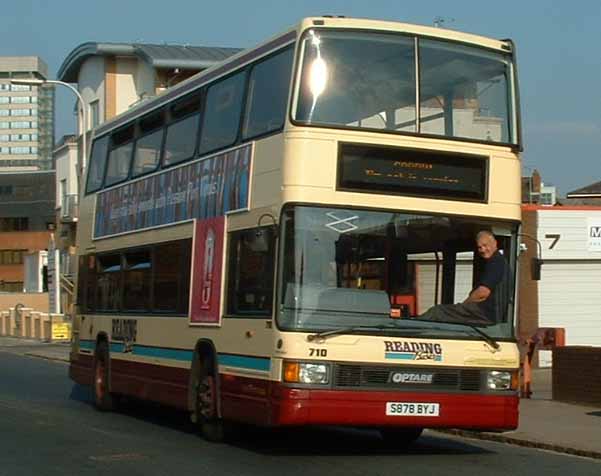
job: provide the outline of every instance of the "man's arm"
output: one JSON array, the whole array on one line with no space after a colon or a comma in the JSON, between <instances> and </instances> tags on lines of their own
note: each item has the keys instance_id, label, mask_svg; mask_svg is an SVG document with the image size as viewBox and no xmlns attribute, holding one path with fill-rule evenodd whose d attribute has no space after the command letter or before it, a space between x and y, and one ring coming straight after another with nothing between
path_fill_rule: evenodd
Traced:
<instances>
[{"instance_id":1,"label":"man's arm","mask_svg":"<svg viewBox=\"0 0 601 476\"><path fill-rule=\"evenodd\" d=\"M462 303L473 303L482 302L486 300L491 295L491 291L487 286L481 285L471 291L467 298Z\"/></svg>"}]
</instances>

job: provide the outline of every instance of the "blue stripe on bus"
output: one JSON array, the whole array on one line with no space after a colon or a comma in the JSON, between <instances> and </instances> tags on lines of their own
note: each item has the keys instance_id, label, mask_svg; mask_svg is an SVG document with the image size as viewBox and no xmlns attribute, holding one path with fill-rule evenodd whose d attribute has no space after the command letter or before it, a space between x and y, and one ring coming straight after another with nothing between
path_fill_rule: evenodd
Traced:
<instances>
[{"instance_id":1,"label":"blue stripe on bus","mask_svg":"<svg viewBox=\"0 0 601 476\"><path fill-rule=\"evenodd\" d=\"M218 363L225 366L264 371L270 371L271 367L271 359L269 358L245 356L240 355L222 354L218 354Z\"/></svg>"},{"instance_id":2,"label":"blue stripe on bus","mask_svg":"<svg viewBox=\"0 0 601 476\"><path fill-rule=\"evenodd\" d=\"M231 367L269 372L271 368L271 359L267 357L258 357L241 355L223 354L218 354L218 364ZM191 362L193 357L193 351L167 348L145 346L134 344L130 354L143 357L153 357L187 362ZM116 354L123 353L124 349L124 343L114 342L110 344L110 352ZM94 341L81 341L86 344L80 347L93 350L94 346Z\"/></svg>"},{"instance_id":3,"label":"blue stripe on bus","mask_svg":"<svg viewBox=\"0 0 601 476\"><path fill-rule=\"evenodd\" d=\"M385 358L387 359L404 360L416 360L416 354L411 352L407 353L394 353L386 352L385 354ZM435 355L433 359L435 361L442 361L442 356L438 355Z\"/></svg>"},{"instance_id":4,"label":"blue stripe on bus","mask_svg":"<svg viewBox=\"0 0 601 476\"><path fill-rule=\"evenodd\" d=\"M80 349L88 350L93 351L95 348L95 341L89 340L80 340L79 345Z\"/></svg>"}]
</instances>

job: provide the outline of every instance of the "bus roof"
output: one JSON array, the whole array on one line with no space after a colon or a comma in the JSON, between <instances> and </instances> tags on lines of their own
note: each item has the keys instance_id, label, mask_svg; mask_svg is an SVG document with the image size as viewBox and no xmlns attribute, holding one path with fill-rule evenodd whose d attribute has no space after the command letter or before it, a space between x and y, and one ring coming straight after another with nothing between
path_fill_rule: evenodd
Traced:
<instances>
[{"instance_id":1,"label":"bus roof","mask_svg":"<svg viewBox=\"0 0 601 476\"><path fill-rule=\"evenodd\" d=\"M244 50L174 86L158 96L140 104L102 124L95 131L95 136L99 136L128 123L139 116L143 115L195 90L211 80L215 79L266 54L275 49L295 41L299 34L310 28L319 27L342 29L356 29L404 33L464 43L502 51L508 54L512 49L512 43L508 40L497 40L486 37L441 28L397 22L368 19L324 16L303 18L298 24L284 32L277 35L252 48Z\"/></svg>"}]
</instances>

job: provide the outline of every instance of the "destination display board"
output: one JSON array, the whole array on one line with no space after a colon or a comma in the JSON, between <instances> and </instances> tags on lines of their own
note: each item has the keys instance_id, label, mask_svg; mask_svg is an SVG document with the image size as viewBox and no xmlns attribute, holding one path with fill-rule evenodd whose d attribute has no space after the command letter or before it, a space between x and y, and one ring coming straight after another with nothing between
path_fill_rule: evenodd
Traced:
<instances>
[{"instance_id":1,"label":"destination display board","mask_svg":"<svg viewBox=\"0 0 601 476\"><path fill-rule=\"evenodd\" d=\"M341 144L339 156L338 177L338 189L370 193L381 193L417 196L428 198L476 201L485 201L487 197L487 157L480 156L399 148L394 148L354 144Z\"/></svg>"}]
</instances>

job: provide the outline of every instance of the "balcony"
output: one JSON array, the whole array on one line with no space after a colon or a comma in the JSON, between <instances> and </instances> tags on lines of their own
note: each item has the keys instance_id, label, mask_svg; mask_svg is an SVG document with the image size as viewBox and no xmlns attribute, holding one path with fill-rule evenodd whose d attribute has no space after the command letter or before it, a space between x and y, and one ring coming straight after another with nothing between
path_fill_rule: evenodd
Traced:
<instances>
[{"instance_id":1,"label":"balcony","mask_svg":"<svg viewBox=\"0 0 601 476\"><path fill-rule=\"evenodd\" d=\"M61 222L66 223L76 222L78 219L79 210L78 207L78 196L75 194L70 194L68 195L63 195L61 202L61 208L60 212Z\"/></svg>"}]
</instances>

